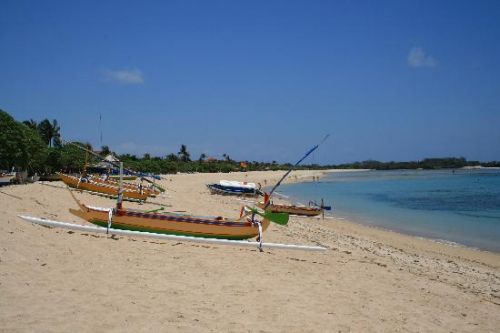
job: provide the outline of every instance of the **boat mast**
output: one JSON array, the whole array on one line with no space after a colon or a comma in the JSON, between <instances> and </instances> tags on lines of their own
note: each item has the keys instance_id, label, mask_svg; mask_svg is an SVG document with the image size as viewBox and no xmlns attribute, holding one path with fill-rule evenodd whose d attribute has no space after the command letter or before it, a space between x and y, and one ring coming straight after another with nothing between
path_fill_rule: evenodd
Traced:
<instances>
[{"instance_id":1,"label":"boat mast","mask_svg":"<svg viewBox=\"0 0 500 333\"><path fill-rule=\"evenodd\" d=\"M319 143L306 152L306 154L293 165L283 176L274 186L268 195L269 199L266 203L265 201L264 211L270 204L270 198L276 189L280 186L282 182L297 166L313 152L329 137L329 134L327 134L320 143Z\"/></svg>"}]
</instances>

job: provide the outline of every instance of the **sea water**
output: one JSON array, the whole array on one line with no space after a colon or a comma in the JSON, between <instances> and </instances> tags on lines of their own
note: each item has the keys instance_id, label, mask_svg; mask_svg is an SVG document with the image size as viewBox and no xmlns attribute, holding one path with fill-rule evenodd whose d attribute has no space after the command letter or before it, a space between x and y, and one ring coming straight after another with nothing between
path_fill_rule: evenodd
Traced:
<instances>
[{"instance_id":1,"label":"sea water","mask_svg":"<svg viewBox=\"0 0 500 333\"><path fill-rule=\"evenodd\" d=\"M319 203L322 197L327 205L333 205L333 216L342 217L360 223L418 236L455 243L490 251L500 252L500 170L481 169L477 170L459 170L430 171L423 170L395 171L367 171L331 173L317 181L282 185L280 192L303 203L313 200Z\"/></svg>"}]
</instances>

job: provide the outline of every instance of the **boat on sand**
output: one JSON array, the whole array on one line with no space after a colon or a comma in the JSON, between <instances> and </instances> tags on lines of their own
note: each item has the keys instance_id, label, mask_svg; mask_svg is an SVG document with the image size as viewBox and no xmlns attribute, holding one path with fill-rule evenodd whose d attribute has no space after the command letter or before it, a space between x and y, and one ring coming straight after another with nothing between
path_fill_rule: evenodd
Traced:
<instances>
[{"instance_id":1,"label":"boat on sand","mask_svg":"<svg viewBox=\"0 0 500 333\"><path fill-rule=\"evenodd\" d=\"M275 213L286 213L291 215L308 216L315 216L320 215L323 211L322 207L301 206L295 205L277 204L271 203L266 206L262 201L256 205L260 208L268 210Z\"/></svg>"},{"instance_id":2,"label":"boat on sand","mask_svg":"<svg viewBox=\"0 0 500 333\"><path fill-rule=\"evenodd\" d=\"M123 182L123 188L141 192L141 191L151 197L155 197L161 193L160 191L151 186L146 186L130 183ZM119 179L117 180L109 178L110 177L103 178L96 176L89 175L88 178L90 180L97 183L104 184L112 186L119 187Z\"/></svg>"},{"instance_id":3,"label":"boat on sand","mask_svg":"<svg viewBox=\"0 0 500 333\"><path fill-rule=\"evenodd\" d=\"M260 192L260 185L258 186L254 183L243 182L222 180L218 183L214 183L206 185L212 194L232 195L245 196L257 196Z\"/></svg>"},{"instance_id":4,"label":"boat on sand","mask_svg":"<svg viewBox=\"0 0 500 333\"><path fill-rule=\"evenodd\" d=\"M190 236L209 238L218 238L238 240L254 238L259 235L269 227L270 220L265 218L260 221L256 221L250 216L245 216L239 219L227 219L220 216L211 217L186 215L164 212L150 212L123 208L120 203L114 208L103 208L86 205L79 202L73 194L72 195L80 209L70 209L71 213L88 221L99 226L118 229L156 233Z\"/></svg>"},{"instance_id":5,"label":"boat on sand","mask_svg":"<svg viewBox=\"0 0 500 333\"><path fill-rule=\"evenodd\" d=\"M71 187L87 191L93 192L102 193L107 195L118 196L119 190L119 185L107 184L94 181L85 177L78 177L66 174L60 173L61 180L67 185ZM145 201L148 197L148 193L134 189L127 188L123 188L122 192L124 197L134 199Z\"/></svg>"}]
</instances>

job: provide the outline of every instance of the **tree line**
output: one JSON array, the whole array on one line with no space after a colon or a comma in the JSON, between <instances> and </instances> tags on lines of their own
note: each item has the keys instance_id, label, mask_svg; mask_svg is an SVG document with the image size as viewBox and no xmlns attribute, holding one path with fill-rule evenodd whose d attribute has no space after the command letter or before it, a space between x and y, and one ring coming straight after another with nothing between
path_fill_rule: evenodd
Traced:
<instances>
[{"instance_id":1,"label":"tree line","mask_svg":"<svg viewBox=\"0 0 500 333\"><path fill-rule=\"evenodd\" d=\"M60 134L60 127L57 121L45 119L39 122L32 119L20 122L4 111L0 110L0 170L10 170L14 167L20 170L26 170L30 173L49 174L59 171L74 172L82 171L85 166L97 163L99 160L73 145L69 144L63 144ZM171 153L163 157L153 156L147 153L140 157L129 154L113 154L123 162L126 168L141 172L160 174L183 172L221 172L275 170L287 170L293 166L289 163L246 161L235 161L227 154L223 154L221 159L210 158L203 152L198 158L193 159L186 145L182 144L177 153ZM313 164L299 166L298 169L366 169L385 170L408 169L440 169L459 168L469 166L500 167L500 162L496 161L489 162L469 161L462 157L449 157L447 158L428 158L420 161L400 162L383 162L372 160L351 163L323 165ZM102 146L97 152L103 157L113 153L108 146ZM89 150L94 150L89 143L82 142L75 142Z\"/></svg>"},{"instance_id":2,"label":"tree line","mask_svg":"<svg viewBox=\"0 0 500 333\"><path fill-rule=\"evenodd\" d=\"M456 169L466 167L482 166L485 167L500 167L500 161L483 162L475 161L469 161L462 157L448 157L444 158L427 158L419 161L397 162L393 161L387 162L382 162L374 160L370 160L359 162L341 164L333 166L333 168L346 169L363 169L386 170L411 169L424 169L428 170L445 169Z\"/></svg>"}]
</instances>

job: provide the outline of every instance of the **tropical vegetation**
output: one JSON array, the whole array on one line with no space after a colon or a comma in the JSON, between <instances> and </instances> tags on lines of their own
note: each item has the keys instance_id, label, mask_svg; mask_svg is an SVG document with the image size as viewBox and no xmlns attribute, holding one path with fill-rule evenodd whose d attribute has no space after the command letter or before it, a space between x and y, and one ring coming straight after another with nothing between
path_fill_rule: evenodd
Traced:
<instances>
[{"instance_id":1,"label":"tropical vegetation","mask_svg":"<svg viewBox=\"0 0 500 333\"><path fill-rule=\"evenodd\" d=\"M81 171L85 165L98 162L93 156L80 149L76 145L92 150L90 143L77 142L63 144L60 134L60 127L57 120L44 119L39 122L32 119L21 122L17 121L5 111L0 110L0 170L10 170L14 168L21 170L27 170L31 173L48 174L63 170L71 172ZM182 144L178 152L168 154L164 157L152 156L147 153L140 157L129 154L115 154L119 160L123 161L126 168L142 172L148 172L157 174L164 173L191 172L218 172L272 170L282 170L289 169L292 165L288 163L249 161L234 161L228 154L224 153L221 159L210 158L203 152L198 159L192 160L186 145ZM405 169L434 169L457 168L469 166L477 166L500 167L500 162L496 161L489 162L469 161L462 157L451 157L447 158L430 158L419 161L401 162L382 162L373 160L333 165L324 165L312 164L299 166L299 169L371 169L382 170ZM113 153L108 146L102 146L97 153L103 157Z\"/></svg>"}]
</instances>

